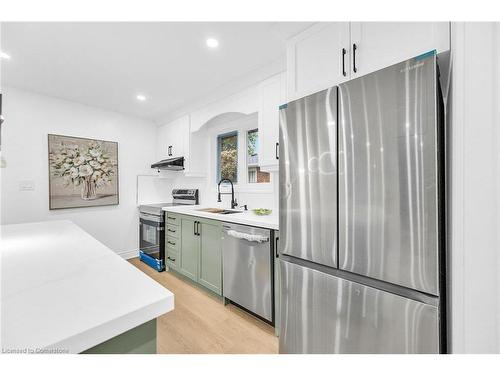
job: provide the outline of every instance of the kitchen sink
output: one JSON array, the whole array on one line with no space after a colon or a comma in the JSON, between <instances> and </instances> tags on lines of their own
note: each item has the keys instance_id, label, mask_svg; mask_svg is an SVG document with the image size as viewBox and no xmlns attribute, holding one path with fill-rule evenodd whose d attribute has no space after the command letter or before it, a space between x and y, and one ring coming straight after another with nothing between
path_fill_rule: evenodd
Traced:
<instances>
[{"instance_id":1,"label":"kitchen sink","mask_svg":"<svg viewBox=\"0 0 500 375\"><path fill-rule=\"evenodd\" d=\"M205 208L201 209L198 209L198 211L208 212L209 213L215 213L225 215L230 214L241 213L242 211L226 209L216 208Z\"/></svg>"}]
</instances>

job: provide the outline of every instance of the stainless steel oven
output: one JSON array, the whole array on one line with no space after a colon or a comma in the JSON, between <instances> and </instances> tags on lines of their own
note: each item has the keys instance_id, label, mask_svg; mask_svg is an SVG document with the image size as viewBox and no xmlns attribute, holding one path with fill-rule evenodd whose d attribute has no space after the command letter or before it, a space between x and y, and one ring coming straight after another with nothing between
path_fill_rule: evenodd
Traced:
<instances>
[{"instance_id":1,"label":"stainless steel oven","mask_svg":"<svg viewBox=\"0 0 500 375\"><path fill-rule=\"evenodd\" d=\"M164 244L165 236L164 215L162 211L158 215L142 212L140 212L140 254L141 260L161 272L165 269L164 259L166 254L164 254L165 248Z\"/></svg>"},{"instance_id":2,"label":"stainless steel oven","mask_svg":"<svg viewBox=\"0 0 500 375\"><path fill-rule=\"evenodd\" d=\"M148 204L139 206L139 220L140 230L139 241L140 245L139 252L139 259L160 272L165 270L165 215L162 207L182 205L195 205L199 203L198 189L174 189L172 192L172 202L166 203Z\"/></svg>"}]
</instances>

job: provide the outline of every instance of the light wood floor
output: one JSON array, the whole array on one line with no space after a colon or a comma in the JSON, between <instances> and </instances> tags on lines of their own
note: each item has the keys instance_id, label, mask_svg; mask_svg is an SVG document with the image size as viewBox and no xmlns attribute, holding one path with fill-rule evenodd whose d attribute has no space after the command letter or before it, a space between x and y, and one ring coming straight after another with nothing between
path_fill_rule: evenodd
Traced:
<instances>
[{"instance_id":1,"label":"light wood floor","mask_svg":"<svg viewBox=\"0 0 500 375\"><path fill-rule=\"evenodd\" d=\"M174 273L168 272L159 273L138 260L138 258L130 259L131 263L171 291L175 296L175 309L157 319L157 327L158 353L205 353L218 354L222 353L241 354L253 353L264 354L278 354L278 339L274 334L274 328L230 304L225 306L220 299L199 287L192 284Z\"/></svg>"}]
</instances>

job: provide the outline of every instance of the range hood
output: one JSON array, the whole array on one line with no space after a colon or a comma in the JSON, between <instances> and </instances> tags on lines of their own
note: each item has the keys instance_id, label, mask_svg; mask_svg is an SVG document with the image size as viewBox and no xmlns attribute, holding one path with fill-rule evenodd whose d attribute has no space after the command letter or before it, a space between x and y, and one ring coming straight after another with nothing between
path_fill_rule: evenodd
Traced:
<instances>
[{"instance_id":1,"label":"range hood","mask_svg":"<svg viewBox=\"0 0 500 375\"><path fill-rule=\"evenodd\" d=\"M165 159L151 165L151 168L155 168L159 170L174 170L172 171L184 170L184 157L177 157L173 158Z\"/></svg>"}]
</instances>

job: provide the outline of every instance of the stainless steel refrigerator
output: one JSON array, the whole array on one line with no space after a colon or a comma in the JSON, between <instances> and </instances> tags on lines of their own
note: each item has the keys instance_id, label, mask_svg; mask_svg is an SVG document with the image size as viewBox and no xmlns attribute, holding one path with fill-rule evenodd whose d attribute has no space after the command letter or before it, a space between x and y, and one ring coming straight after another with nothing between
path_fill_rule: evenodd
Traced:
<instances>
[{"instance_id":1,"label":"stainless steel refrigerator","mask_svg":"<svg viewBox=\"0 0 500 375\"><path fill-rule=\"evenodd\" d=\"M280 113L280 225L281 314L280 353L446 353L446 325L444 219L444 127L443 100L438 79L439 71L435 52L431 52L281 106Z\"/></svg>"}]
</instances>

